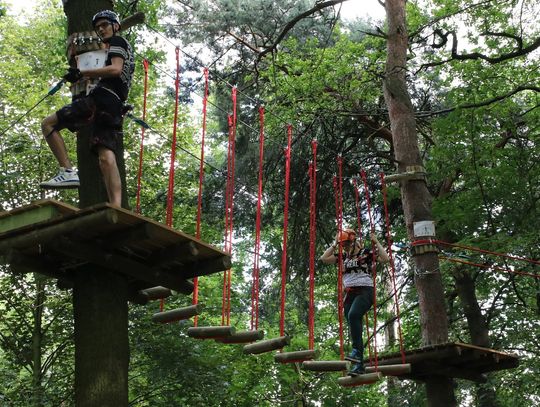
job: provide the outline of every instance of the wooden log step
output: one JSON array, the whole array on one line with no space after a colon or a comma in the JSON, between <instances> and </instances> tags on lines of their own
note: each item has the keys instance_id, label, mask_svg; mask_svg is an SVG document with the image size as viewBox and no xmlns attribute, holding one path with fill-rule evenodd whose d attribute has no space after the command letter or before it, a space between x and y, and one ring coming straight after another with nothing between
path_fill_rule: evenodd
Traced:
<instances>
[{"instance_id":1,"label":"wooden log step","mask_svg":"<svg viewBox=\"0 0 540 407\"><path fill-rule=\"evenodd\" d=\"M377 369L373 366L366 367L366 373L380 372L384 375L391 376L398 376L403 374L407 374L411 372L411 364L397 364L395 365L378 365Z\"/></svg>"},{"instance_id":2,"label":"wooden log step","mask_svg":"<svg viewBox=\"0 0 540 407\"><path fill-rule=\"evenodd\" d=\"M274 355L275 362L282 363L297 363L306 361L311 360L317 357L317 352L314 350L304 350L300 351L295 351L278 353Z\"/></svg>"},{"instance_id":3,"label":"wooden log step","mask_svg":"<svg viewBox=\"0 0 540 407\"><path fill-rule=\"evenodd\" d=\"M158 312L152 316L152 321L159 323L169 323L187 319L197 315L201 312L202 308L202 304L197 304L186 307L175 309L163 312Z\"/></svg>"},{"instance_id":4,"label":"wooden log step","mask_svg":"<svg viewBox=\"0 0 540 407\"><path fill-rule=\"evenodd\" d=\"M230 336L223 338L216 339L216 341L226 344L234 344L249 343L257 341L263 339L264 335L264 331L260 330L251 330L249 331L241 331L234 334Z\"/></svg>"},{"instance_id":5,"label":"wooden log step","mask_svg":"<svg viewBox=\"0 0 540 407\"><path fill-rule=\"evenodd\" d=\"M346 361L306 361L302 363L302 368L306 370L321 372L331 372L338 371L349 370L350 366L350 362Z\"/></svg>"},{"instance_id":6,"label":"wooden log step","mask_svg":"<svg viewBox=\"0 0 540 407\"><path fill-rule=\"evenodd\" d=\"M140 290L140 293L149 300L153 300L162 299L166 298L172 295L172 293L170 289L165 287L160 286L156 286L156 287L147 288L147 289Z\"/></svg>"},{"instance_id":7,"label":"wooden log step","mask_svg":"<svg viewBox=\"0 0 540 407\"><path fill-rule=\"evenodd\" d=\"M246 354L259 354L280 349L289 344L290 344L290 337L286 336L275 338L257 342L255 343L244 346L243 351Z\"/></svg>"},{"instance_id":8,"label":"wooden log step","mask_svg":"<svg viewBox=\"0 0 540 407\"><path fill-rule=\"evenodd\" d=\"M373 373L367 373L362 375L354 376L350 376L342 377L338 378L338 384L344 387L351 387L370 384L374 383L381 380L383 378L383 374L380 372Z\"/></svg>"},{"instance_id":9,"label":"wooden log step","mask_svg":"<svg viewBox=\"0 0 540 407\"><path fill-rule=\"evenodd\" d=\"M188 328L187 333L188 336L197 339L215 339L228 337L234 335L235 331L235 328L231 326L208 326L204 327L192 327Z\"/></svg>"}]
</instances>

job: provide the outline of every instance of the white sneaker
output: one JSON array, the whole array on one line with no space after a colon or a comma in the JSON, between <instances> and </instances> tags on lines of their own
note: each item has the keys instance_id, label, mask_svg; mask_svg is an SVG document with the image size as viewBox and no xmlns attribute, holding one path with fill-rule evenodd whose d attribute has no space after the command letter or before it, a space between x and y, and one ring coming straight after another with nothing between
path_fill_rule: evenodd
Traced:
<instances>
[{"instance_id":1,"label":"white sneaker","mask_svg":"<svg viewBox=\"0 0 540 407\"><path fill-rule=\"evenodd\" d=\"M59 189L76 188L80 186L78 174L76 170L72 169L67 169L63 167L60 167L59 173L54 177L48 181L41 182L39 187L46 189Z\"/></svg>"}]
</instances>

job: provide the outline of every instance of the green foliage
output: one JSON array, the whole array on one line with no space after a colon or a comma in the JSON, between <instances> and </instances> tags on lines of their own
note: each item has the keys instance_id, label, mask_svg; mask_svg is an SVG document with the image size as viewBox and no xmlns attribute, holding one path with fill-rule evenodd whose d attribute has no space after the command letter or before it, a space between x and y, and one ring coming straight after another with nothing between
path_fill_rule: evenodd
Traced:
<instances>
[{"instance_id":1,"label":"green foliage","mask_svg":"<svg viewBox=\"0 0 540 407\"><path fill-rule=\"evenodd\" d=\"M286 141L286 123L293 123L286 318L285 331L292 336L291 350L307 349L309 246L309 182L307 172L312 139L318 140L317 254L321 253L335 235L333 176L337 173L336 154L341 153L344 163L344 223L357 227L352 178L366 168L377 234L383 242L384 218L379 172L394 173L393 150L385 131L389 124L381 92L386 53L384 39L360 33L371 29L364 22L354 27L335 25L329 9L299 23L254 70L257 55L226 32L262 49L272 44L287 21L314 5L306 1L220 1L168 5L156 0L140 3L121 1L115 7L124 17L137 10L146 12L149 26L155 27L169 15L179 23L166 31L187 44L204 43L213 58L231 48L231 53L212 67L203 203L202 239L219 247L222 243L228 132L225 113L231 109L229 82L239 85L239 102L236 152L235 239L233 272L232 325L245 330L249 325L259 142L257 104L263 99L266 110L260 314L261 327L269 338L279 336L284 170L283 146ZM479 104L523 86L537 86L537 61L530 55L493 64L480 60L455 61L421 69L422 64L442 62L451 56L450 43L436 49L429 44L435 30L461 29L459 52L466 37L468 50L494 55L510 52L516 43L507 38L477 35L487 30L517 34L520 20L526 45L539 35L526 13L518 21L515 2L491 2L489 7L469 7L471 2L436 0L423 4L408 2L408 28L411 33L409 87L418 116L417 125L439 235L446 240L522 257L539 258L539 238L538 95L534 90L519 92L496 103ZM423 386L408 381L384 383L352 390L340 388L334 375L312 374L292 365L276 365L271 355L244 356L241 346L189 339L184 333L192 322L156 326L149 321L159 304L130 307L130 405L137 406L207 405L212 406L311 406L416 406L426 404ZM500 405L532 406L538 403L539 296L537 280L500 271L501 267L539 274L536 265L456 249L445 255L487 265L485 270L441 261L452 340L471 340L454 276L464 272L474 277L478 304L488 323L492 346L517 353L522 357L519 369L491 374L487 387L495 389ZM25 23L0 14L0 130L5 128L37 102L64 71L64 17L59 7L46 7ZM164 222L169 171L174 95L160 64L167 57L144 28L134 28L127 35L138 51L136 76L130 96L137 117L142 117L142 55L151 61L147 118L153 130L146 131L141 196L142 215ZM0 404L22 406L34 396L29 356L32 334L32 311L39 291L33 278L14 276L4 267L0 281L0 339ZM7 209L40 198L35 184L53 170L51 157L40 136L39 120L70 99L65 91L47 100L3 137L0 150L1 205ZM47 365L44 370L43 405L72 404L73 361L71 312L68 297L47 283L44 321L49 327L41 343ZM198 189L200 142L200 97L192 104L180 104L173 218L175 227L194 235ZM323 360L339 358L336 269L316 263L315 342ZM394 245L405 344L409 349L421 346L421 332L410 255ZM222 275L201 278L200 299L206 309L199 319L199 325L220 325ZM125 124L125 153L130 204L135 207L141 128L129 120ZM405 244L407 235L401 208L399 185L388 186L388 204L394 242ZM379 322L393 318L389 270L379 268ZM479 404L476 386L459 380L455 391L462 405ZM189 297L176 296L166 301L166 309L190 304ZM362 224L368 230L367 206L361 189ZM50 195L74 203L75 193L60 192ZM200 96L202 82L193 80L189 88ZM183 72L203 68L183 61ZM389 341L386 351L398 351L397 343ZM74 138L67 137L69 151L74 151ZM447 114L430 114L460 105ZM534 5L524 1L524 12Z\"/></svg>"}]
</instances>

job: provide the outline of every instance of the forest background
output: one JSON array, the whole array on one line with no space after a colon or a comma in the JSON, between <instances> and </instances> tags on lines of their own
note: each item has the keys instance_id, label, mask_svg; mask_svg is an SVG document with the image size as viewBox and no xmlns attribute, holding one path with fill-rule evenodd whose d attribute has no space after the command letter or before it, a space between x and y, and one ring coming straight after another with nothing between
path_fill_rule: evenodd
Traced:
<instances>
[{"instance_id":1,"label":"forest background","mask_svg":"<svg viewBox=\"0 0 540 407\"><path fill-rule=\"evenodd\" d=\"M144 10L148 22L125 33L137 51L137 68L130 99L138 116L142 115L143 79L142 58L150 60L147 122L152 126L145 144L141 201L142 214L164 223L174 103L174 47L179 46L181 56L180 113L175 185L174 227L191 234L195 233L204 66L210 67L210 101L207 133L202 240L222 246L227 143L227 115L231 110L231 84L238 86L239 114L236 147L235 243L232 323L239 328L249 325L259 147L258 104L264 104L267 113L264 167L260 321L269 338L278 335L283 202L286 125L294 125L292 153L286 331L293 337L293 349L307 348L309 237L309 184L307 172L313 138L318 141L317 254L330 244L336 231L333 184L338 153L344 160L345 222L357 228L352 180L363 168L368 175L377 233L385 241L384 215L379 173L395 173L388 117L381 89L386 49L384 21L342 19L340 4L315 11L284 32L287 23L315 5L309 1L152 1L142 2L117 1L115 8L123 17ZM416 114L417 128L439 237L444 240L534 259L539 259L539 104L538 53L540 34L535 18L540 8L538 1L463 1L429 0L407 3L409 39L408 84ZM332 375L313 374L273 363L272 355L244 357L241 347L194 341L184 334L191 322L155 326L149 319L160 305L130 306L130 406L211 405L424 406L423 386L418 383L389 381L355 390L343 390ZM443 255L482 264L483 268L441 261L447 308L451 340L484 344L520 355L519 368L492 374L484 386L456 380L456 396L461 406L533 406L539 404L540 284L537 279L505 272L499 268L538 274L538 266L456 250ZM40 119L70 100L67 89L43 102L12 129L8 126L40 100L65 71L66 20L60 2L43 1L17 18L7 13L9 6L0 0L0 158L1 206L6 210L45 197L36 185L56 170L40 133ZM0 273L0 405L73 405L73 327L70 294L39 276L14 274L4 265ZM417 299L398 187L389 185L389 206L405 346L412 349L421 345ZM339 355L336 296L336 271L317 263L315 339L322 358L333 359ZM141 129L135 122L125 122L125 153L130 204L134 207ZM200 301L206 305L200 324L220 323L221 278L217 276L201 280ZM397 350L392 301L379 308L380 348ZM389 297L386 270L380 269L380 303ZM46 196L76 204L76 192L61 192ZM179 296L167 301L166 308L190 304L191 298ZM367 206L362 200L363 232L368 232ZM71 152L75 150L73 137L67 137Z\"/></svg>"}]
</instances>

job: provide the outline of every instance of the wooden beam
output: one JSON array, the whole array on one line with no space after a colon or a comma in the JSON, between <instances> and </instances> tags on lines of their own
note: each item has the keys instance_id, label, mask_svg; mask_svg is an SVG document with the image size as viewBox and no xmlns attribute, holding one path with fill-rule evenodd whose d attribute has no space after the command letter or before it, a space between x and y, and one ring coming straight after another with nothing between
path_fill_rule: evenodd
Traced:
<instances>
[{"instance_id":1,"label":"wooden beam","mask_svg":"<svg viewBox=\"0 0 540 407\"><path fill-rule=\"evenodd\" d=\"M154 239L159 235L155 233L155 226L149 223L142 223L131 227L108 235L104 237L107 242L107 246L111 248L119 248L133 242L138 242L144 240L150 240Z\"/></svg>"},{"instance_id":2,"label":"wooden beam","mask_svg":"<svg viewBox=\"0 0 540 407\"><path fill-rule=\"evenodd\" d=\"M183 263L190 263L196 260L197 256L199 255L199 251L196 245L193 241L185 241L172 246L167 247L153 253L146 261L149 265L159 267L172 262L179 261Z\"/></svg>"},{"instance_id":3,"label":"wooden beam","mask_svg":"<svg viewBox=\"0 0 540 407\"><path fill-rule=\"evenodd\" d=\"M73 279L68 275L58 270L59 266L48 261L43 258L25 255L14 249L10 249L4 256L5 262L9 264L14 272L23 273L38 273L58 280L58 282L64 286L73 287Z\"/></svg>"},{"instance_id":4,"label":"wooden beam","mask_svg":"<svg viewBox=\"0 0 540 407\"><path fill-rule=\"evenodd\" d=\"M190 264L186 265L186 270L182 272L183 278L190 278L207 275L221 271L229 269L231 266L231 260L230 256L222 256L219 257Z\"/></svg>"},{"instance_id":5,"label":"wooden beam","mask_svg":"<svg viewBox=\"0 0 540 407\"><path fill-rule=\"evenodd\" d=\"M400 364L398 365L380 365L376 368L373 366L366 367L366 373L373 373L378 371L385 375L396 376L405 374L409 374L411 371L411 364Z\"/></svg>"},{"instance_id":6,"label":"wooden beam","mask_svg":"<svg viewBox=\"0 0 540 407\"><path fill-rule=\"evenodd\" d=\"M302 363L302 368L306 370L312 371L323 372L329 372L349 370L350 368L350 362L346 361L306 361Z\"/></svg>"},{"instance_id":7,"label":"wooden beam","mask_svg":"<svg viewBox=\"0 0 540 407\"><path fill-rule=\"evenodd\" d=\"M244 354L259 354L280 349L290 344L290 337L286 336L275 338L258 342L244 346L243 350Z\"/></svg>"},{"instance_id":8,"label":"wooden beam","mask_svg":"<svg viewBox=\"0 0 540 407\"><path fill-rule=\"evenodd\" d=\"M370 384L374 383L381 380L383 376L379 371L375 373L368 373L356 376L350 376L342 377L338 378L338 384L345 387L351 387Z\"/></svg>"},{"instance_id":9,"label":"wooden beam","mask_svg":"<svg viewBox=\"0 0 540 407\"><path fill-rule=\"evenodd\" d=\"M193 283L181 277L151 269L144 265L134 260L126 258L116 254L110 253L100 248L86 243L78 242L74 242L66 238L61 238L47 244L47 247L68 257L81 259L104 268L121 274L125 274L139 280L146 281L152 284L164 286L168 288L173 289L185 294L190 294L193 290Z\"/></svg>"},{"instance_id":10,"label":"wooden beam","mask_svg":"<svg viewBox=\"0 0 540 407\"><path fill-rule=\"evenodd\" d=\"M0 253L8 251L9 249L16 248L20 249L40 245L54 240L59 236L64 235L79 230L86 230L98 226L109 224L116 224L118 221L118 214L113 210L107 209L105 210L70 219L60 223L33 230L27 233L5 238L0 240Z\"/></svg>"},{"instance_id":11,"label":"wooden beam","mask_svg":"<svg viewBox=\"0 0 540 407\"><path fill-rule=\"evenodd\" d=\"M196 304L190 306L171 310L162 312L155 313L152 317L152 321L158 323L169 323L178 321L188 319L194 316L199 315L203 308L201 304Z\"/></svg>"},{"instance_id":12,"label":"wooden beam","mask_svg":"<svg viewBox=\"0 0 540 407\"><path fill-rule=\"evenodd\" d=\"M249 343L257 341L263 339L264 335L264 331L260 330L251 330L249 331L241 331L234 334L228 337L224 338L216 339L216 341L226 344L234 344Z\"/></svg>"},{"instance_id":13,"label":"wooden beam","mask_svg":"<svg viewBox=\"0 0 540 407\"><path fill-rule=\"evenodd\" d=\"M149 300L163 299L168 297L172 295L172 293L170 289L165 287L159 286L155 286L157 287L153 287L141 290L139 292L145 297Z\"/></svg>"},{"instance_id":14,"label":"wooden beam","mask_svg":"<svg viewBox=\"0 0 540 407\"><path fill-rule=\"evenodd\" d=\"M197 339L213 339L229 337L235 333L235 328L231 326L207 326L205 327L192 327L188 328L187 333L188 336Z\"/></svg>"},{"instance_id":15,"label":"wooden beam","mask_svg":"<svg viewBox=\"0 0 540 407\"><path fill-rule=\"evenodd\" d=\"M298 363L306 361L311 360L317 357L317 352L314 350L303 350L301 351L283 352L275 354L274 357L275 362L282 363Z\"/></svg>"}]
</instances>

